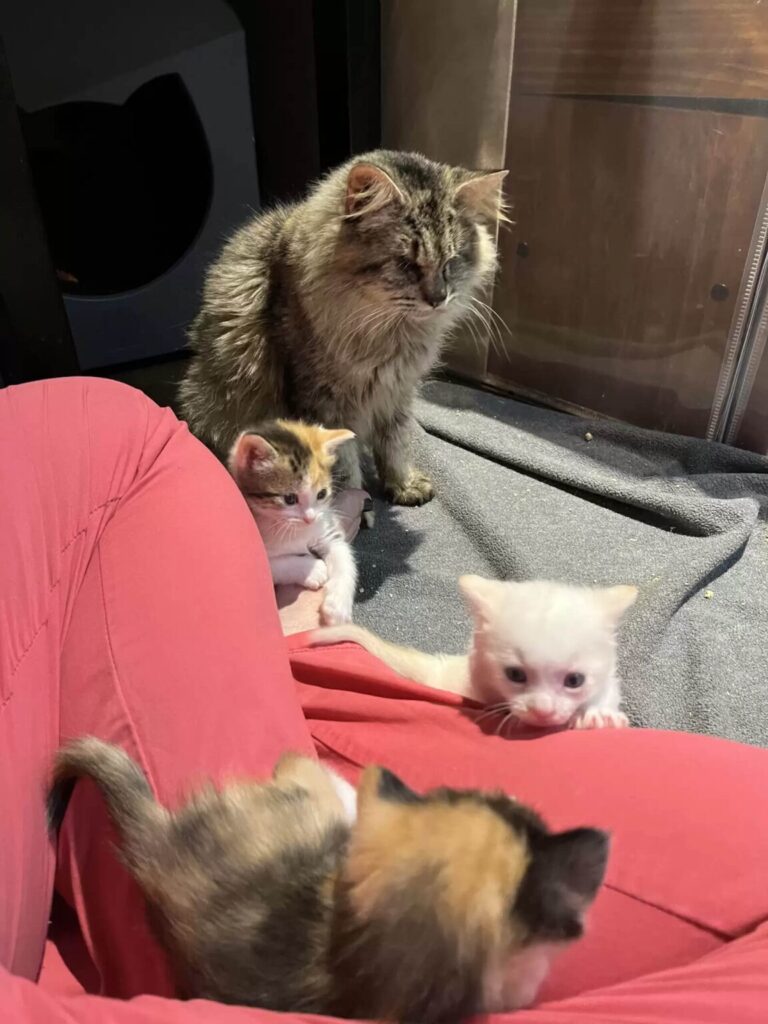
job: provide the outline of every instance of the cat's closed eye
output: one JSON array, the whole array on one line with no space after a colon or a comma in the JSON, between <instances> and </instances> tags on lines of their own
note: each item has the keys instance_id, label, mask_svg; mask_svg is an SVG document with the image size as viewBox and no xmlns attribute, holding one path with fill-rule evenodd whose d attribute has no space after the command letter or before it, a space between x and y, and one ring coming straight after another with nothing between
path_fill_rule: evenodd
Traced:
<instances>
[{"instance_id":1,"label":"cat's closed eye","mask_svg":"<svg viewBox=\"0 0 768 1024\"><path fill-rule=\"evenodd\" d=\"M418 264L411 260L405 258L401 260L401 267L405 276L410 282L415 283L421 280L422 272Z\"/></svg>"},{"instance_id":2,"label":"cat's closed eye","mask_svg":"<svg viewBox=\"0 0 768 1024\"><path fill-rule=\"evenodd\" d=\"M567 689L577 689L584 685L585 679L585 675L580 672L570 672L564 677L563 684Z\"/></svg>"},{"instance_id":3,"label":"cat's closed eye","mask_svg":"<svg viewBox=\"0 0 768 1024\"><path fill-rule=\"evenodd\" d=\"M446 263L443 269L443 275L448 282L454 278L461 265L461 259L457 256L452 256Z\"/></svg>"},{"instance_id":4,"label":"cat's closed eye","mask_svg":"<svg viewBox=\"0 0 768 1024\"><path fill-rule=\"evenodd\" d=\"M518 666L507 666L504 670L506 677L512 682L522 684L527 682L527 675L525 671Z\"/></svg>"}]
</instances>

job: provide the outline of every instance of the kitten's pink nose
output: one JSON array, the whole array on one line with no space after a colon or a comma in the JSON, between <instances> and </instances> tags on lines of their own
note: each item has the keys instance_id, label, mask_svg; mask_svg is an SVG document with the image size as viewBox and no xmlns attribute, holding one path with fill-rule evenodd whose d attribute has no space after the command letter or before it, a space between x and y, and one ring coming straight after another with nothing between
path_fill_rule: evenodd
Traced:
<instances>
[{"instance_id":1,"label":"kitten's pink nose","mask_svg":"<svg viewBox=\"0 0 768 1024\"><path fill-rule=\"evenodd\" d=\"M312 523L316 518L316 514L315 510L311 509L306 509L303 514L303 518L306 523Z\"/></svg>"},{"instance_id":2,"label":"kitten's pink nose","mask_svg":"<svg viewBox=\"0 0 768 1024\"><path fill-rule=\"evenodd\" d=\"M543 708L533 707L528 709L528 714L530 719L542 724L542 725L550 723L554 720L555 714L553 710Z\"/></svg>"},{"instance_id":3,"label":"kitten's pink nose","mask_svg":"<svg viewBox=\"0 0 768 1024\"><path fill-rule=\"evenodd\" d=\"M552 721L555 717L555 709L551 700L545 694L535 699L530 701L527 708L528 717L533 720L542 724L546 724Z\"/></svg>"}]
</instances>

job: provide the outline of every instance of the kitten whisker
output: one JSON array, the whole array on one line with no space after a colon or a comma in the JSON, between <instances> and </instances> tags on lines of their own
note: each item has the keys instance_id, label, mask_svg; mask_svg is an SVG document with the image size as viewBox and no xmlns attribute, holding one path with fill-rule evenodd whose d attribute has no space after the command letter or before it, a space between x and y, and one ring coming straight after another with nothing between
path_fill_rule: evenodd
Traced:
<instances>
[{"instance_id":1,"label":"kitten whisker","mask_svg":"<svg viewBox=\"0 0 768 1024\"><path fill-rule=\"evenodd\" d=\"M500 734L503 737L508 726L511 731L518 723L518 716L511 710L508 715L506 715L503 721L502 730Z\"/></svg>"},{"instance_id":2,"label":"kitten whisker","mask_svg":"<svg viewBox=\"0 0 768 1024\"><path fill-rule=\"evenodd\" d=\"M478 724L485 719L493 717L504 712L504 710L508 708L508 701L503 701L490 706L485 709L478 715L474 719L475 724Z\"/></svg>"}]
</instances>

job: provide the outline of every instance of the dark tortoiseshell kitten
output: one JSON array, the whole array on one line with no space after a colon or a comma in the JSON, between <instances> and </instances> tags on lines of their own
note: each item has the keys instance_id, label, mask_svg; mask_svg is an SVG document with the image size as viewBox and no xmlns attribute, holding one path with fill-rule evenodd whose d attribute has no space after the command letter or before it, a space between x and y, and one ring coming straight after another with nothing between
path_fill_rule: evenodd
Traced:
<instances>
[{"instance_id":1,"label":"dark tortoiseshell kitten","mask_svg":"<svg viewBox=\"0 0 768 1024\"><path fill-rule=\"evenodd\" d=\"M587 827L553 835L536 813L502 794L440 789L419 796L388 771L373 767L364 770L356 797L349 785L306 756L285 755L268 783L236 782L219 791L209 787L175 813L158 805L140 768L121 749L88 737L59 752L48 806L52 826L59 822L68 789L77 777L90 776L100 787L120 836L122 858L144 893L153 924L173 963L181 995L278 1010L429 1024L454 1024L477 1012L511 1010L531 1003L556 951L583 934L583 916L602 882L608 853L607 835Z\"/></svg>"}]
</instances>

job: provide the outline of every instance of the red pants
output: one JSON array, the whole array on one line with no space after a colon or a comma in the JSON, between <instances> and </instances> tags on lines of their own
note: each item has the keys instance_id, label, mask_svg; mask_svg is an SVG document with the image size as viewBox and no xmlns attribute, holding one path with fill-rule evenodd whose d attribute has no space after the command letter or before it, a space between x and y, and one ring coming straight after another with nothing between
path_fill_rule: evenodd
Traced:
<instances>
[{"instance_id":1,"label":"red pants","mask_svg":"<svg viewBox=\"0 0 768 1024\"><path fill-rule=\"evenodd\" d=\"M726 1024L768 1020L768 822L768 752L704 738L651 732L568 733L529 742L485 737L461 711L458 699L404 683L354 646L306 651L299 636L287 644L280 631L267 563L251 516L224 470L172 416L127 387L99 380L67 380L0 390L0 1020L7 1022L216 1022L236 1024L288 1017L206 1003L173 1002L165 959L148 932L138 892L114 858L109 829L96 793L85 784L76 789L57 852L45 832L42 798L52 754L62 741L88 732L121 744L142 764L161 801L172 803L206 776L266 775L283 749L316 749L351 779L364 762L384 762L417 788L438 784L498 786L538 806L555 827L587 824L610 828L616 837L607 882L593 912L588 937L558 961L539 1008L514 1016L519 1024L669 1021ZM68 945L68 962L86 989L129 1002L94 995L58 996L33 983L40 969L54 888L80 926Z\"/></svg>"}]
</instances>

